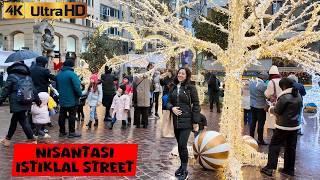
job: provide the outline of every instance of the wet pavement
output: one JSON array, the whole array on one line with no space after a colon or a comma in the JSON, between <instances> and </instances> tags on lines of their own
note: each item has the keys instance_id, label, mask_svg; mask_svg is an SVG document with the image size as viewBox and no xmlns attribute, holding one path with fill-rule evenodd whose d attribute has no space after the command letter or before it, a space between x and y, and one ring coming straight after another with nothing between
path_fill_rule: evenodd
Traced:
<instances>
[{"instance_id":1,"label":"wet pavement","mask_svg":"<svg viewBox=\"0 0 320 180\"><path fill-rule=\"evenodd\" d=\"M56 117L52 120L54 127L49 129L52 143L137 143L139 146L137 172L135 177L11 177L11 167L13 152L13 146L6 148L0 145L0 180L19 179L28 179L32 180L45 179L56 180L60 179L81 180L92 179L96 180L103 179L148 179L167 180L176 179L173 172L179 167L179 160L170 156L170 152L176 144L175 138L161 138L161 119L149 119L149 124L148 129L138 129L133 126L125 130L120 129L121 124L118 121L113 130L107 129L102 121L102 118L104 113L102 107L98 111L100 122L98 128L87 129L84 123L77 124L77 130L82 133L82 137L76 139L58 138L58 125ZM277 172L273 178L266 177L261 175L258 167L243 167L243 178L251 180L258 179L297 179L305 180L320 179L320 142L319 138L320 128L314 128L314 123L315 119L308 118L308 115L305 115L307 123L305 127L305 134L298 139L296 163L296 177L287 177ZM208 180L217 179L221 179L221 171L208 171L204 170L198 165L191 161L188 168L190 179ZM0 106L0 136L3 137L6 135L11 117L8 106ZM203 112L206 116L208 120L208 130L219 130L218 124L219 118L218 114L209 112L208 108L203 106ZM18 128L13 138L12 143L26 141L25 136L19 124ZM260 151L267 152L267 145L259 149ZM266 133L265 138L268 142L270 139L270 134ZM88 118L88 108L86 107L85 113ZM248 128L246 125L244 133L248 132ZM189 143L192 144L192 136Z\"/></svg>"}]
</instances>

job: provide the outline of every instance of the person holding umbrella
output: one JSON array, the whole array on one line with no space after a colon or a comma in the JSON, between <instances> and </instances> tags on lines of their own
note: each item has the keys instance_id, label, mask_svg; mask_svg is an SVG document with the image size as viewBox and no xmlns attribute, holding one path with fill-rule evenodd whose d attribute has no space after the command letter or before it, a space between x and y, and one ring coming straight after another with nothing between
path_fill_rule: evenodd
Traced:
<instances>
[{"instance_id":1,"label":"person holding umbrella","mask_svg":"<svg viewBox=\"0 0 320 180\"><path fill-rule=\"evenodd\" d=\"M34 88L32 80L30 76L30 71L28 67L24 64L20 62L15 62L14 64L8 67L7 71L8 73L8 77L6 81L2 92L0 96L0 106L4 102L7 97L9 97L10 105L10 112L13 114L11 120L10 125L7 136L0 142L6 147L10 146L10 141L13 136L17 126L18 121L27 137L29 142L37 144L37 142L33 135L33 132L26 118L26 112L31 110L32 101L35 102L40 107L41 102L38 96L36 89Z\"/></svg>"}]
</instances>

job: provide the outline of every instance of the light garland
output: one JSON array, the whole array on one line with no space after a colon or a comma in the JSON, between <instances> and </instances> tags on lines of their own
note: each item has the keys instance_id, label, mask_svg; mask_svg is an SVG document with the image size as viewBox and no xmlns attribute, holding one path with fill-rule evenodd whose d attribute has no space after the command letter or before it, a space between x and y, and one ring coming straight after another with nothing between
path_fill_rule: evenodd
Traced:
<instances>
[{"instance_id":1,"label":"light garland","mask_svg":"<svg viewBox=\"0 0 320 180\"><path fill-rule=\"evenodd\" d=\"M243 141L242 136L241 90L242 86L241 79L242 74L247 67L252 64L257 64L257 59L264 58L278 57L289 60L295 61L305 68L312 71L320 70L319 55L306 48L309 44L320 40L320 32L314 31L314 27L319 23L319 6L320 2L308 3L305 1L285 0L278 12L273 15L265 13L272 6L273 0L229 0L229 10L221 7L213 9L230 16L229 28L226 30L220 25L210 22L204 17L199 18L201 21L216 27L229 35L228 46L227 50L223 50L219 45L198 39L194 36L180 24L181 19L174 14L169 12L166 5L155 0L121 0L122 4L130 9L132 14L136 17L136 23L118 22L100 22L90 19L105 29L112 27L117 27L130 33L132 39L126 39L126 41L135 43L136 50L141 50L146 43L156 40L161 47L155 53L165 55L165 62L169 61L171 57L175 57L186 50L197 51L205 51L210 52L218 58L217 62L222 64L226 70L225 85L225 91L224 102L220 125L220 131L226 138L231 147L228 165L225 168L225 176L229 179L242 179L241 168L244 165L250 165L261 166L266 164L267 155L262 153L257 152ZM105 63L111 67L117 67L131 60L124 56L119 56L109 60ZM277 18L283 18L280 26L274 29L271 28ZM200 100L204 99L204 87L197 85L200 96ZM295 29L300 25L307 25L306 31L302 31L296 32ZM291 33L296 34L283 41L277 40L281 37ZM294 13L297 8L302 8L306 9L300 14L294 17ZM247 9L251 13L247 18L244 18ZM152 70L142 74L152 76ZM178 13L183 5L177 5ZM247 36L248 32L253 33L253 36ZM303 22L300 22L309 17L311 18ZM252 50L253 45L258 48ZM268 23L264 24L265 19ZM148 35L144 34L149 31ZM193 0L192 4L196 4Z\"/></svg>"}]
</instances>

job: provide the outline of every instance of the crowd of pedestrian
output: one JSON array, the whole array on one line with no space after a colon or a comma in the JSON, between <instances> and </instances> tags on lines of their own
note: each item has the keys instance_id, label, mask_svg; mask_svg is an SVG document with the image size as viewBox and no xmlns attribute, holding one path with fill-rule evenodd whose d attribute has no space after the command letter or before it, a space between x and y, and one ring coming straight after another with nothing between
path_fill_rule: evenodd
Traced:
<instances>
[{"instance_id":1,"label":"crowd of pedestrian","mask_svg":"<svg viewBox=\"0 0 320 180\"><path fill-rule=\"evenodd\" d=\"M162 137L175 137L178 145L178 150L181 163L175 174L180 180L188 178L187 166L188 162L188 152L187 145L190 134L194 132L195 136L207 129L207 119L201 112L197 89L191 81L191 71L187 68L180 68L176 73L173 69L155 70L152 62L144 69L140 70L139 76L124 75L120 77L114 74L112 69L107 66L100 78L96 72L91 75L89 85L83 84L82 79L74 71L74 61L69 59L64 62L62 68L55 77L47 67L48 61L46 57L37 57L35 63L29 68L22 62L16 62L7 69L8 77L5 83L1 83L2 89L0 100L0 105L9 97L12 116L7 136L0 142L4 145L8 146L19 122L29 142L36 143L39 138L50 138L48 127L52 127L51 120L52 115L59 111L59 137L67 136L71 138L82 137L76 132L75 121L86 121L86 128L98 127L99 121L97 114L97 107L103 105L105 109L104 123L112 131L116 122L121 122L121 129L125 130L133 125L137 128L148 128L150 117L158 119L160 109L162 113ZM277 161L281 145L285 143L285 161L282 173L294 175L295 152L298 133L303 133L301 127L303 122L302 109L302 98L306 93L303 85L298 82L298 78L292 74L285 78L281 76L277 67L272 65L269 74L260 73L256 78L246 82L245 87L242 92L245 124L250 124L250 135L254 138L257 130L257 140L259 145L267 145L263 137L265 127L273 129L273 135L269 146L268 163L266 167L262 168L261 172L270 176L277 167ZM211 113L215 104L217 114L221 112L220 98L223 94L223 87L221 82L214 74L210 74L207 83L210 109ZM87 119L83 109L87 105L90 109ZM68 132L65 127L66 119L68 123ZM149 77L149 71L154 71L153 75ZM162 101L162 107L158 106Z\"/></svg>"},{"instance_id":2,"label":"crowd of pedestrian","mask_svg":"<svg viewBox=\"0 0 320 180\"><path fill-rule=\"evenodd\" d=\"M277 66L272 66L268 73L260 72L257 77L248 81L243 89L244 92L247 88L249 93L243 94L243 102L244 116L244 124L249 124L249 133L254 139L257 131L257 141L259 145L268 145L268 144L264 139L264 129L271 129L272 137L269 146L268 157L268 162L266 166L260 170L265 175L272 176L274 170L276 170L281 146L285 146L284 159L284 167L279 171L287 175L294 176L295 155L297 140L297 136L303 134L303 124L304 120L302 111L303 103L302 97L306 95L305 87L299 81L295 74L287 74L289 77L283 77L280 73ZM250 114L248 119L248 114Z\"/></svg>"}]
</instances>

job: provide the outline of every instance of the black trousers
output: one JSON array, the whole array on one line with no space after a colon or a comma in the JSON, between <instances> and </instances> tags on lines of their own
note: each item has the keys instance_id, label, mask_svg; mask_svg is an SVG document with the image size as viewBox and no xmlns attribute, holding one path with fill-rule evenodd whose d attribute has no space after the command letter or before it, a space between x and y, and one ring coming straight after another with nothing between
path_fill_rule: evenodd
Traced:
<instances>
[{"instance_id":1,"label":"black trousers","mask_svg":"<svg viewBox=\"0 0 320 180\"><path fill-rule=\"evenodd\" d=\"M84 115L83 106L81 105L79 105L77 110L78 116L77 118L80 120L80 118L83 118L83 120L85 116Z\"/></svg>"},{"instance_id":2,"label":"black trousers","mask_svg":"<svg viewBox=\"0 0 320 180\"><path fill-rule=\"evenodd\" d=\"M176 129L175 127L174 132L178 145L178 149L179 155L181 162L181 164L187 164L188 162L188 153L187 144L191 131L191 129Z\"/></svg>"},{"instance_id":3,"label":"black trousers","mask_svg":"<svg viewBox=\"0 0 320 180\"><path fill-rule=\"evenodd\" d=\"M105 107L106 108L104 121L108 121L108 119L111 119L110 111L114 95L107 95L109 96L104 96L103 99L103 104Z\"/></svg>"},{"instance_id":4,"label":"black trousers","mask_svg":"<svg viewBox=\"0 0 320 180\"><path fill-rule=\"evenodd\" d=\"M74 133L75 131L75 123L77 108L77 106L72 106L74 107L60 107L59 121L60 133L64 133L66 132L65 127L65 121L68 116L69 133Z\"/></svg>"},{"instance_id":5,"label":"black trousers","mask_svg":"<svg viewBox=\"0 0 320 180\"><path fill-rule=\"evenodd\" d=\"M270 169L277 169L277 167L278 159L281 147L283 145L285 146L284 159L284 168L285 170L290 172L294 172L295 160L296 154L297 134L298 130L289 131L277 129L275 129L269 147L268 159L267 168Z\"/></svg>"},{"instance_id":6,"label":"black trousers","mask_svg":"<svg viewBox=\"0 0 320 180\"><path fill-rule=\"evenodd\" d=\"M214 92L213 94L209 95L210 110L213 110L213 104L215 103L217 110L217 112L220 112L221 111L220 107L219 96L219 92Z\"/></svg>"},{"instance_id":7,"label":"black trousers","mask_svg":"<svg viewBox=\"0 0 320 180\"><path fill-rule=\"evenodd\" d=\"M252 119L250 127L250 136L254 138L256 126L257 123L258 125L258 130L257 128L258 135L258 139L259 141L263 141L263 135L264 127L266 119L266 113L264 109L260 109L252 107L251 106Z\"/></svg>"},{"instance_id":8,"label":"black trousers","mask_svg":"<svg viewBox=\"0 0 320 180\"><path fill-rule=\"evenodd\" d=\"M11 140L11 139L15 132L17 125L18 121L22 127L22 128L28 139L33 139L33 132L28 121L26 117L26 111L22 111L20 112L14 112L12 116L9 128L8 133L6 137L6 139Z\"/></svg>"},{"instance_id":9,"label":"black trousers","mask_svg":"<svg viewBox=\"0 0 320 180\"><path fill-rule=\"evenodd\" d=\"M134 121L136 126L140 126L141 122L143 126L147 126L148 124L148 111L149 107L135 107L134 110Z\"/></svg>"},{"instance_id":10,"label":"black trousers","mask_svg":"<svg viewBox=\"0 0 320 180\"><path fill-rule=\"evenodd\" d=\"M155 113L157 116L158 112L159 100L159 96L160 92L154 92L153 99L154 97L155 107Z\"/></svg>"},{"instance_id":11,"label":"black trousers","mask_svg":"<svg viewBox=\"0 0 320 180\"><path fill-rule=\"evenodd\" d=\"M37 136L42 135L40 136L44 136L46 134L41 130L45 127L44 126L43 124L35 124L35 133L33 133Z\"/></svg>"},{"instance_id":12,"label":"black trousers","mask_svg":"<svg viewBox=\"0 0 320 180\"><path fill-rule=\"evenodd\" d=\"M151 116L152 114L153 102L153 98L150 98L150 106L149 109L148 107L149 111L148 113L150 114L147 114Z\"/></svg>"}]
</instances>

